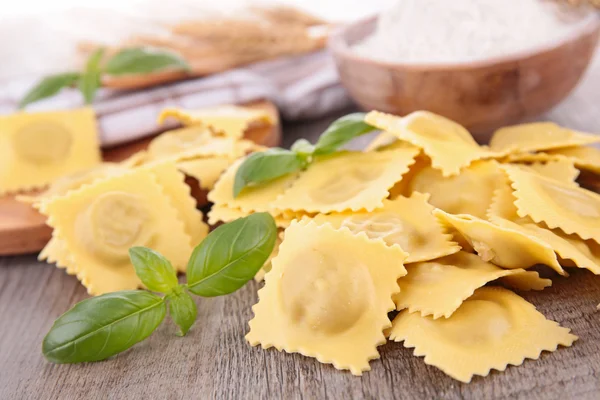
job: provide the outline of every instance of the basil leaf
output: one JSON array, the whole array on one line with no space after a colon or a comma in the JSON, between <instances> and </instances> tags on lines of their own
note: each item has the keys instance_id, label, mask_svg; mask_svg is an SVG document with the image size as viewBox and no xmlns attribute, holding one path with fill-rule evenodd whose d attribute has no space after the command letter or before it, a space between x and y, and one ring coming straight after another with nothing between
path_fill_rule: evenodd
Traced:
<instances>
[{"instance_id":1,"label":"basil leaf","mask_svg":"<svg viewBox=\"0 0 600 400\"><path fill-rule=\"evenodd\" d=\"M315 149L314 145L313 145L308 141L305 139L298 139L291 147L291 151L295 152L295 153L307 156L312 155Z\"/></svg>"},{"instance_id":2,"label":"basil leaf","mask_svg":"<svg viewBox=\"0 0 600 400\"><path fill-rule=\"evenodd\" d=\"M356 137L370 132L376 130L376 128L364 122L365 113L353 113L342 117L333 122L320 137L315 146L314 155L326 155L334 152L342 146Z\"/></svg>"},{"instance_id":3,"label":"basil leaf","mask_svg":"<svg viewBox=\"0 0 600 400\"><path fill-rule=\"evenodd\" d=\"M42 350L44 355L49 361L57 363L73 363L103 360L127 349L148 337L162 322L166 313L166 305L163 299L147 291L121 291L107 294L85 300L77 304L70 310L57 319L49 332L43 340Z\"/></svg>"},{"instance_id":4,"label":"basil leaf","mask_svg":"<svg viewBox=\"0 0 600 400\"><path fill-rule=\"evenodd\" d=\"M80 75L79 73L65 73L49 76L43 79L24 96L19 103L19 108L21 109L34 102L56 95L61 90L66 87L72 86L79 79Z\"/></svg>"},{"instance_id":5,"label":"basil leaf","mask_svg":"<svg viewBox=\"0 0 600 400\"><path fill-rule=\"evenodd\" d=\"M247 157L245 161L241 164L236 173L233 190L234 197L237 197L244 188L249 185L267 182L303 168L307 166L307 161L293 151L277 148L273 148L262 152L254 153Z\"/></svg>"},{"instance_id":6,"label":"basil leaf","mask_svg":"<svg viewBox=\"0 0 600 400\"><path fill-rule=\"evenodd\" d=\"M277 234L277 230L273 217L267 213L256 213L251 215L220 226L208 235L200 245L195 248L187 267L188 285L190 292L200 296L209 297L222 295L234 292L250 280L263 265L273 250Z\"/></svg>"},{"instance_id":7,"label":"basil leaf","mask_svg":"<svg viewBox=\"0 0 600 400\"><path fill-rule=\"evenodd\" d=\"M172 293L169 297L169 309L171 317L175 323L179 326L180 330L177 334L179 336L185 336L195 321L197 316L197 309L195 301L185 289L182 289Z\"/></svg>"},{"instance_id":8,"label":"basil leaf","mask_svg":"<svg viewBox=\"0 0 600 400\"><path fill-rule=\"evenodd\" d=\"M101 83L101 61L104 54L104 48L99 48L88 59L85 70L79 81L79 90L83 95L86 104L91 104L96 96L96 93Z\"/></svg>"},{"instance_id":9,"label":"basil leaf","mask_svg":"<svg viewBox=\"0 0 600 400\"><path fill-rule=\"evenodd\" d=\"M170 68L175 69L181 69L189 71L190 68L186 61L176 54L149 48L130 48L122 50L116 54L109 60L105 66L105 72L111 75L146 74Z\"/></svg>"},{"instance_id":10,"label":"basil leaf","mask_svg":"<svg viewBox=\"0 0 600 400\"><path fill-rule=\"evenodd\" d=\"M133 247L129 249L129 255L137 275L145 286L149 289L156 292L168 293L178 286L178 282L176 273L170 262L163 256L157 252L145 247Z\"/></svg>"}]
</instances>

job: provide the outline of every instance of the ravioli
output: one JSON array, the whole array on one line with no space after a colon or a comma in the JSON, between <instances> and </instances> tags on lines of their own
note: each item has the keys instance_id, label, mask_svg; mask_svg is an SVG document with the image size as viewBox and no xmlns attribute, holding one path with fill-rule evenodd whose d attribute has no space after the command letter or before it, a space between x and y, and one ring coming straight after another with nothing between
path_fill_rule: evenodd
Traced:
<instances>
[{"instance_id":1,"label":"ravioli","mask_svg":"<svg viewBox=\"0 0 600 400\"><path fill-rule=\"evenodd\" d=\"M239 218L245 217L253 213L253 211L244 211L240 209L232 208L225 206L217 205L213 205L211 209L208 213L208 221L210 225L215 225L222 222L225 223L233 221ZM275 223L278 228L285 228L289 227L293 220L300 219L305 216L311 218L313 214L306 214L302 213L294 214L282 214L271 210L271 215L273 216Z\"/></svg>"},{"instance_id":2,"label":"ravioli","mask_svg":"<svg viewBox=\"0 0 600 400\"><path fill-rule=\"evenodd\" d=\"M272 260L277 256L279 252L279 248L282 242L283 238L283 231L277 236L275 245L271 254L260 270L255 274L254 279L256 282L260 282L264 280L265 274L269 272L272 268Z\"/></svg>"},{"instance_id":3,"label":"ravioli","mask_svg":"<svg viewBox=\"0 0 600 400\"><path fill-rule=\"evenodd\" d=\"M515 166L503 165L504 169L507 173L514 189L515 203L518 215L522 217L529 216L534 222L539 223L543 222L551 229L559 228L568 234L576 234L584 240L592 239L600 243L600 195L580 187L572 183L565 183L525 171Z\"/></svg>"},{"instance_id":4,"label":"ravioli","mask_svg":"<svg viewBox=\"0 0 600 400\"><path fill-rule=\"evenodd\" d=\"M571 160L564 158L558 160L550 161L542 163L536 162L526 166L522 166L525 170L536 173L545 177L568 183L574 183L579 175L580 171L576 168Z\"/></svg>"},{"instance_id":5,"label":"ravioli","mask_svg":"<svg viewBox=\"0 0 600 400\"><path fill-rule=\"evenodd\" d=\"M222 174L233 162L232 158L220 156L222 157L218 157L200 158L192 160L178 162L177 167L187 175L192 177L198 180L199 185L202 189L209 190L213 188L215 184Z\"/></svg>"},{"instance_id":6,"label":"ravioli","mask_svg":"<svg viewBox=\"0 0 600 400\"><path fill-rule=\"evenodd\" d=\"M582 133L562 127L552 122L534 122L501 128L495 131L490 141L490 149L506 155L512 153L523 153L575 146L586 145L600 142L600 136Z\"/></svg>"},{"instance_id":7,"label":"ravioli","mask_svg":"<svg viewBox=\"0 0 600 400\"><path fill-rule=\"evenodd\" d=\"M570 329L561 327L556 322L548 320L529 303L507 289L486 287L477 290L449 319L434 319L403 311L395 317L390 333L390 339L399 342L403 341L406 348L414 348L415 356L425 356L425 363L436 367L453 378L463 382L470 382L474 375L487 376L492 368L503 372L508 365L521 365L525 359L538 359L542 351L555 351L559 345L570 346L578 338L570 333Z\"/></svg>"},{"instance_id":8,"label":"ravioli","mask_svg":"<svg viewBox=\"0 0 600 400\"><path fill-rule=\"evenodd\" d=\"M532 235L547 243L556 253L560 258L560 264L564 266L575 266L581 268L585 268L596 274L600 274L600 244L592 240L588 240L584 241L575 235L568 235L558 229L550 230L538 225L528 217L519 217L514 203L516 199L513 195L512 189L507 183L496 190L493 203L489 211L488 218L494 223L500 226L521 231L529 235Z\"/></svg>"},{"instance_id":9,"label":"ravioli","mask_svg":"<svg viewBox=\"0 0 600 400\"><path fill-rule=\"evenodd\" d=\"M320 226L311 221L293 222L285 232L285 237L278 254L272 261L272 270L265 277L265 286L258 291L259 301L253 308L254 318L249 322L250 330L246 338L253 347L259 344L265 349L271 347L316 358L323 363L331 363L338 369L348 369L356 376L370 369L369 361L379 357L377 347L386 342L383 330L391 326L387 313L395 308L390 296L398 292L397 279L407 273L403 265L406 254L398 247L388 247L381 241L370 240L364 235L355 235L346 230L337 230L326 224Z\"/></svg>"},{"instance_id":10,"label":"ravioli","mask_svg":"<svg viewBox=\"0 0 600 400\"><path fill-rule=\"evenodd\" d=\"M263 110L242 107L230 105L225 105L195 110L187 110L167 108L162 111L158 119L158 123L161 124L168 118L174 118L185 125L199 125L206 126L218 133L235 138L241 138L246 130L252 122L256 122L269 125L273 125L275 122L270 114Z\"/></svg>"},{"instance_id":11,"label":"ravioli","mask_svg":"<svg viewBox=\"0 0 600 400\"><path fill-rule=\"evenodd\" d=\"M575 166L581 169L588 170L600 175L600 149L594 147L584 146L577 146L575 147L569 147L547 151L550 156L563 156L574 162Z\"/></svg>"},{"instance_id":12,"label":"ravioli","mask_svg":"<svg viewBox=\"0 0 600 400\"><path fill-rule=\"evenodd\" d=\"M466 129L453 121L430 112L420 111L412 113L404 118L371 110L364 119L367 123L395 135L400 140L409 142L417 147L422 148L425 154L430 157L432 167L441 171L444 177L455 175L459 173L461 169L469 165L475 160L494 156L494 154L478 145Z\"/></svg>"},{"instance_id":13,"label":"ravioli","mask_svg":"<svg viewBox=\"0 0 600 400\"><path fill-rule=\"evenodd\" d=\"M68 194L43 203L41 210L48 218L48 224L53 227L55 236L62 241L69 254L68 269L76 273L78 278L92 295L96 295L121 290L135 289L142 284L129 260L128 249L134 246L145 246L150 247L164 255L179 271L186 267L188 258L191 253L190 237L186 234L185 226L171 201L150 171L139 169L95 183Z\"/></svg>"},{"instance_id":14,"label":"ravioli","mask_svg":"<svg viewBox=\"0 0 600 400\"><path fill-rule=\"evenodd\" d=\"M371 239L381 239L389 246L397 245L409 254L405 262L409 263L434 259L458 252L460 248L451 238L432 214L434 207L427 203L428 195L415 192L410 198L401 196L392 201L384 200L383 207L370 212L340 213L326 215L320 214L313 219L318 224L328 223L337 229L346 228L355 234L363 232Z\"/></svg>"},{"instance_id":15,"label":"ravioli","mask_svg":"<svg viewBox=\"0 0 600 400\"><path fill-rule=\"evenodd\" d=\"M65 245L64 241L62 240L53 232L51 239L41 251L38 256L38 261L45 261L48 263L54 263L57 267L65 269L68 274L73 275L77 273L77 271L70 256L69 252Z\"/></svg>"},{"instance_id":16,"label":"ravioli","mask_svg":"<svg viewBox=\"0 0 600 400\"><path fill-rule=\"evenodd\" d=\"M174 162L156 162L142 168L147 170L152 173L159 184L163 189L163 193L169 197L171 204L178 210L179 219L184 222L185 227L185 231L190 238L192 247L196 246L208 235L209 227L203 221L203 214L196 206L196 201L191 195L191 189L185 182L185 176L177 168ZM186 263L183 268L187 267Z\"/></svg>"},{"instance_id":17,"label":"ravioli","mask_svg":"<svg viewBox=\"0 0 600 400\"><path fill-rule=\"evenodd\" d=\"M482 259L504 268L528 268L537 264L543 264L548 266L564 276L566 273L560 265L553 249L545 242L532 235L526 234L520 231L499 226L485 220L469 215L452 215L438 209L433 212L443 223L454 227L468 242Z\"/></svg>"},{"instance_id":18,"label":"ravioli","mask_svg":"<svg viewBox=\"0 0 600 400\"><path fill-rule=\"evenodd\" d=\"M151 161L156 160L171 159L175 161L213 156L224 156L232 158L239 158L254 149L255 145L252 141L230 137L216 136L209 130L205 128L193 126L163 133L151 141L146 152L146 159Z\"/></svg>"},{"instance_id":19,"label":"ravioli","mask_svg":"<svg viewBox=\"0 0 600 400\"><path fill-rule=\"evenodd\" d=\"M245 213L256 212L268 212L272 210L274 201L289 188L298 177L298 173L291 173L272 181L257 185L244 188L237 197L233 198L233 188L236 174L239 167L245 159L239 159L232 165L227 170L216 183L213 190L208 195L208 200L218 206L226 206L233 209L239 209Z\"/></svg>"},{"instance_id":20,"label":"ravioli","mask_svg":"<svg viewBox=\"0 0 600 400\"><path fill-rule=\"evenodd\" d=\"M407 271L407 275L399 279L400 292L392 297L399 311L406 308L410 313L417 312L424 316L432 315L434 319L441 317L449 318L458 309L462 302L473 294L475 290L492 281L506 277L512 277L513 281L505 281L509 285L514 281L521 290L541 290L551 285L551 280L540 278L537 272L520 269L503 269L482 260L479 256L462 251L455 254L436 260L405 265Z\"/></svg>"},{"instance_id":21,"label":"ravioli","mask_svg":"<svg viewBox=\"0 0 600 400\"><path fill-rule=\"evenodd\" d=\"M91 107L73 110L35 113L20 112L10 115L0 117L0 193L24 191L45 186L62 176L91 168L100 163L101 159L95 115Z\"/></svg>"},{"instance_id":22,"label":"ravioli","mask_svg":"<svg viewBox=\"0 0 600 400\"><path fill-rule=\"evenodd\" d=\"M444 177L440 171L432 167L426 167L416 172L412 178L407 183L407 192L411 193L415 191L423 193L431 193L429 202L434 206L452 214L470 214L480 218L484 218L493 196L494 189L499 181L503 180L504 176L496 161L490 161L475 161L469 167L465 168L457 175L450 177Z\"/></svg>"},{"instance_id":23,"label":"ravioli","mask_svg":"<svg viewBox=\"0 0 600 400\"><path fill-rule=\"evenodd\" d=\"M126 172L128 169L116 163L101 163L94 167L68 175L57 178L46 190L36 195L23 195L17 196L17 200L31 204L35 207L39 207L40 203L51 198L64 195L85 185L90 184L100 179L120 174Z\"/></svg>"},{"instance_id":24,"label":"ravioli","mask_svg":"<svg viewBox=\"0 0 600 400\"><path fill-rule=\"evenodd\" d=\"M383 206L383 200L388 197L390 188L407 172L419 151L415 148L404 148L387 151L365 153L359 152L342 152L319 159L309 166L287 190L272 203L277 210L286 210L327 213L350 210L355 211L363 209L370 211Z\"/></svg>"}]
</instances>

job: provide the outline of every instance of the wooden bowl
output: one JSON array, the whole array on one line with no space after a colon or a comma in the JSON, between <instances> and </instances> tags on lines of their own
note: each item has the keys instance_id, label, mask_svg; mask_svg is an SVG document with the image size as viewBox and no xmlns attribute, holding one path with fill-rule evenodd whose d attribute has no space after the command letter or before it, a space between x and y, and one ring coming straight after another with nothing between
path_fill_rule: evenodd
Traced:
<instances>
[{"instance_id":1,"label":"wooden bowl","mask_svg":"<svg viewBox=\"0 0 600 400\"><path fill-rule=\"evenodd\" d=\"M467 63L441 64L414 64L392 63L370 59L356 53L351 46L372 33L376 26L376 17L372 17L339 28L330 35L329 46L334 56L342 82L358 105L367 110L377 110L402 115L418 110L428 110L445 116L462 124L475 134L478 140L484 141L494 129L538 116L563 100L576 85L586 69L593 55L600 31L600 18L592 17L577 28L572 35L550 45L520 54Z\"/></svg>"}]
</instances>

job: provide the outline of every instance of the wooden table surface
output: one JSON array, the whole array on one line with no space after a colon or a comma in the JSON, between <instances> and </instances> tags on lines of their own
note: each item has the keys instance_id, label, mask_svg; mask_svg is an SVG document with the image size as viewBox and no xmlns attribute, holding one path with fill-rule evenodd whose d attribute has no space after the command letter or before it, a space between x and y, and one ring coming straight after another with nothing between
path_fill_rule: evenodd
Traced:
<instances>
[{"instance_id":1,"label":"wooden table surface","mask_svg":"<svg viewBox=\"0 0 600 400\"><path fill-rule=\"evenodd\" d=\"M199 319L185 338L175 336L176 327L168 320L146 341L108 361L76 365L52 365L41 354L41 341L55 319L74 304L88 295L75 278L52 266L37 262L35 256L0 257L0 399L95 399L114 398L135 399L212 399L277 398L294 399L330 398L339 399L363 398L372 399L484 399L507 398L540 399L600 399L600 313L595 309L600 300L600 279L587 271L575 270L569 279L551 275L554 285L541 293L521 293L546 316L573 330L580 339L570 348L561 348L555 353L545 353L536 361L526 360L521 367L510 367L504 372L493 371L487 378L475 377L471 384L463 384L450 378L435 368L425 365L422 358L412 357L412 350L392 342L380 347L381 360L371 361L372 370L359 378L297 354L290 354L250 347L244 339L259 284L252 282L233 295L210 299L197 299ZM600 119L595 100L600 98L600 59L597 58L582 85L562 104L544 117L578 129L600 132ZM298 137L316 138L335 116L324 119L284 126L285 146L289 146Z\"/></svg>"}]
</instances>

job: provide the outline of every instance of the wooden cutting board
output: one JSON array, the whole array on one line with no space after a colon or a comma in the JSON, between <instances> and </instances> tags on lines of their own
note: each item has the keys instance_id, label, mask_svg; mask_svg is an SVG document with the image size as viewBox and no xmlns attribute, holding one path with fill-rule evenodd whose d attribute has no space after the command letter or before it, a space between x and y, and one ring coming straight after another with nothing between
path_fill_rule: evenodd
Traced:
<instances>
[{"instance_id":1,"label":"wooden cutting board","mask_svg":"<svg viewBox=\"0 0 600 400\"><path fill-rule=\"evenodd\" d=\"M0 256L33 253L40 251L50 239L53 230L45 224L46 218L30 206L15 200L13 196L0 197ZM275 124L271 125L257 124L251 125L245 133L246 138L252 140L258 144L271 147L279 145L281 141L281 130L277 108L269 101L258 101L245 105L250 107L263 109L272 114ZM103 150L103 160L115 162L121 161L133 154L146 148L153 136L135 142L109 149ZM199 207L207 204L207 192L199 187L198 182L193 178L187 177L186 182L192 187L192 195L197 199Z\"/></svg>"}]
</instances>

